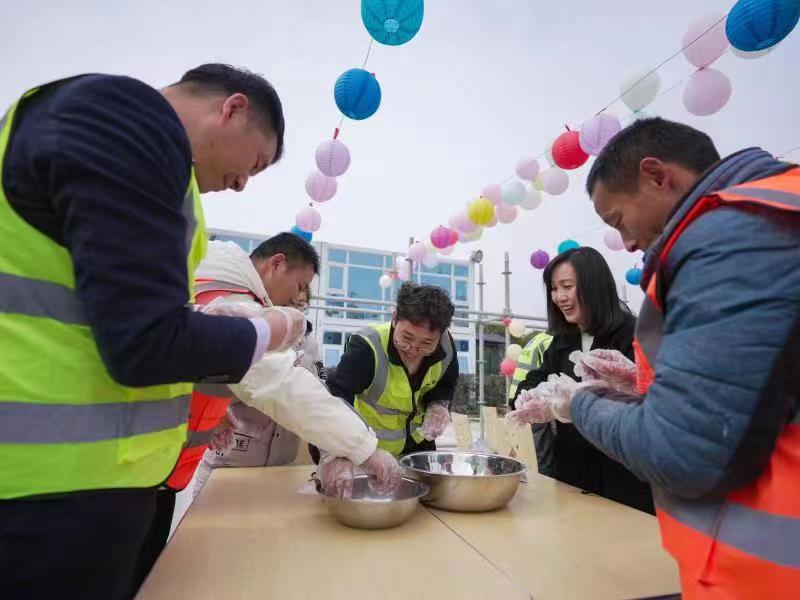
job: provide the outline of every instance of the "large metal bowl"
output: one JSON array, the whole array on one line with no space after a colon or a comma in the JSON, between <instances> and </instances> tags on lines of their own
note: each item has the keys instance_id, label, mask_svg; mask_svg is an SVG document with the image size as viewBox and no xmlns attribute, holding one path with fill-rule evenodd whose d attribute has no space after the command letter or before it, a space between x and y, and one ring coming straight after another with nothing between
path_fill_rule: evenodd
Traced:
<instances>
[{"instance_id":1,"label":"large metal bowl","mask_svg":"<svg viewBox=\"0 0 800 600\"><path fill-rule=\"evenodd\" d=\"M507 504L515 494L522 475L527 468L525 464L513 458L490 454L467 452L419 452L407 455L400 460L400 464L404 466L409 474L430 486L430 492L420 499L423 503L441 509L463 512L479 512L495 510Z\"/></svg>"},{"instance_id":2,"label":"large metal bowl","mask_svg":"<svg viewBox=\"0 0 800 600\"><path fill-rule=\"evenodd\" d=\"M367 475L359 475L354 478L351 497L347 498L325 496L325 501L332 516L341 523L347 526L364 529L383 529L397 526L408 520L419 506L419 499L430 491L429 486L415 479L403 478L394 491L386 495L377 494L370 488Z\"/></svg>"}]
</instances>

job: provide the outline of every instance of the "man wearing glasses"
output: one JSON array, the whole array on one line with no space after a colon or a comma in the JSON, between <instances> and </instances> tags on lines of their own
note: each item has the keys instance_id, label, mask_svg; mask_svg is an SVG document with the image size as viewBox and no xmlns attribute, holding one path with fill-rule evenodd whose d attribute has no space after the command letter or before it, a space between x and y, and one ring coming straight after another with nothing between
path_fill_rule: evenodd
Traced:
<instances>
[{"instance_id":1,"label":"man wearing glasses","mask_svg":"<svg viewBox=\"0 0 800 600\"><path fill-rule=\"evenodd\" d=\"M350 402L377 434L379 446L397 456L417 451L436 450L434 439L440 436L450 421L449 404L454 395L458 374L455 345L448 331L454 312L454 307L447 293L439 287L407 283L399 289L396 309L391 322L371 325L351 336L338 366L327 382L332 394Z\"/></svg>"}]
</instances>

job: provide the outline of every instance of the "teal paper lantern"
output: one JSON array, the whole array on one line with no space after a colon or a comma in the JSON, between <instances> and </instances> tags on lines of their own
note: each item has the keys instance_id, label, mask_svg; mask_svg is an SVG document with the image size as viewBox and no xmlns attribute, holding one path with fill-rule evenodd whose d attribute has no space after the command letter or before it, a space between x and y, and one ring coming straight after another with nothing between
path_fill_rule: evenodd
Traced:
<instances>
[{"instance_id":1,"label":"teal paper lantern","mask_svg":"<svg viewBox=\"0 0 800 600\"><path fill-rule=\"evenodd\" d=\"M642 278L642 269L638 268L630 268L626 273L625 277L627 282L631 285L640 285Z\"/></svg>"},{"instance_id":2,"label":"teal paper lantern","mask_svg":"<svg viewBox=\"0 0 800 600\"><path fill-rule=\"evenodd\" d=\"M365 70L354 68L343 73L337 80L334 87L334 96L337 107L347 117L354 120L362 120L371 116L378 110L381 100L381 88L374 75Z\"/></svg>"},{"instance_id":3,"label":"teal paper lantern","mask_svg":"<svg viewBox=\"0 0 800 600\"><path fill-rule=\"evenodd\" d=\"M407 43L416 35L422 24L424 13L424 0L362 0L361 7L362 20L366 29L373 39L382 44L393 46L397 46Z\"/></svg>"},{"instance_id":4,"label":"teal paper lantern","mask_svg":"<svg viewBox=\"0 0 800 600\"><path fill-rule=\"evenodd\" d=\"M290 229L290 233L296 235L307 242L311 242L313 235L312 233L303 230L296 226L294 226Z\"/></svg>"},{"instance_id":5,"label":"teal paper lantern","mask_svg":"<svg viewBox=\"0 0 800 600\"><path fill-rule=\"evenodd\" d=\"M800 19L800 0L739 0L728 13L726 24L726 33L728 40L733 47L741 51L750 52L763 50L771 47L778 43L791 33Z\"/></svg>"},{"instance_id":6,"label":"teal paper lantern","mask_svg":"<svg viewBox=\"0 0 800 600\"><path fill-rule=\"evenodd\" d=\"M561 242L558 247L558 253L560 254L572 249L576 249L580 247L580 245L576 240L568 239Z\"/></svg>"}]
</instances>

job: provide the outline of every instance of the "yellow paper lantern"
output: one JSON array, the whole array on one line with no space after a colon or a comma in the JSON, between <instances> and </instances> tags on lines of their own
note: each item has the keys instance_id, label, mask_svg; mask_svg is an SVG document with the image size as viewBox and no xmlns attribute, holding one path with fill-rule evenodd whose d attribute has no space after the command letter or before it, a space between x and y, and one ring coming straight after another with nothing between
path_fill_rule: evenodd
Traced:
<instances>
[{"instance_id":1,"label":"yellow paper lantern","mask_svg":"<svg viewBox=\"0 0 800 600\"><path fill-rule=\"evenodd\" d=\"M488 198L481 197L471 202L468 206L467 213L469 219L476 224L482 226L486 225L491 222L494 215L495 206Z\"/></svg>"},{"instance_id":2,"label":"yellow paper lantern","mask_svg":"<svg viewBox=\"0 0 800 600\"><path fill-rule=\"evenodd\" d=\"M544 187L541 176L541 172L533 181L532 185L534 189L540 192L544 190Z\"/></svg>"}]
</instances>

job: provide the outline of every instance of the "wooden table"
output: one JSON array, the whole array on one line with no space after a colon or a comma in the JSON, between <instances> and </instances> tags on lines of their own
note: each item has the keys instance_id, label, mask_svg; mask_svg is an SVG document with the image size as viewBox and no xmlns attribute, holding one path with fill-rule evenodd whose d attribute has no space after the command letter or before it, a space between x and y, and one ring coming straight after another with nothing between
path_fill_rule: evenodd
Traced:
<instances>
[{"instance_id":1,"label":"wooden table","mask_svg":"<svg viewBox=\"0 0 800 600\"><path fill-rule=\"evenodd\" d=\"M583 495L577 490L536 474L522 486L509 507L490 514L462 514L420 509L410 521L394 530L364 531L347 528L333 521L320 498L297 493L311 473L310 467L282 467L262 469L217 469L175 533L137 598L144 600L180 597L198 599L301 598L404 599L629 598L678 592L677 572L670 558L660 548L656 519L599 498Z\"/></svg>"}]
</instances>

